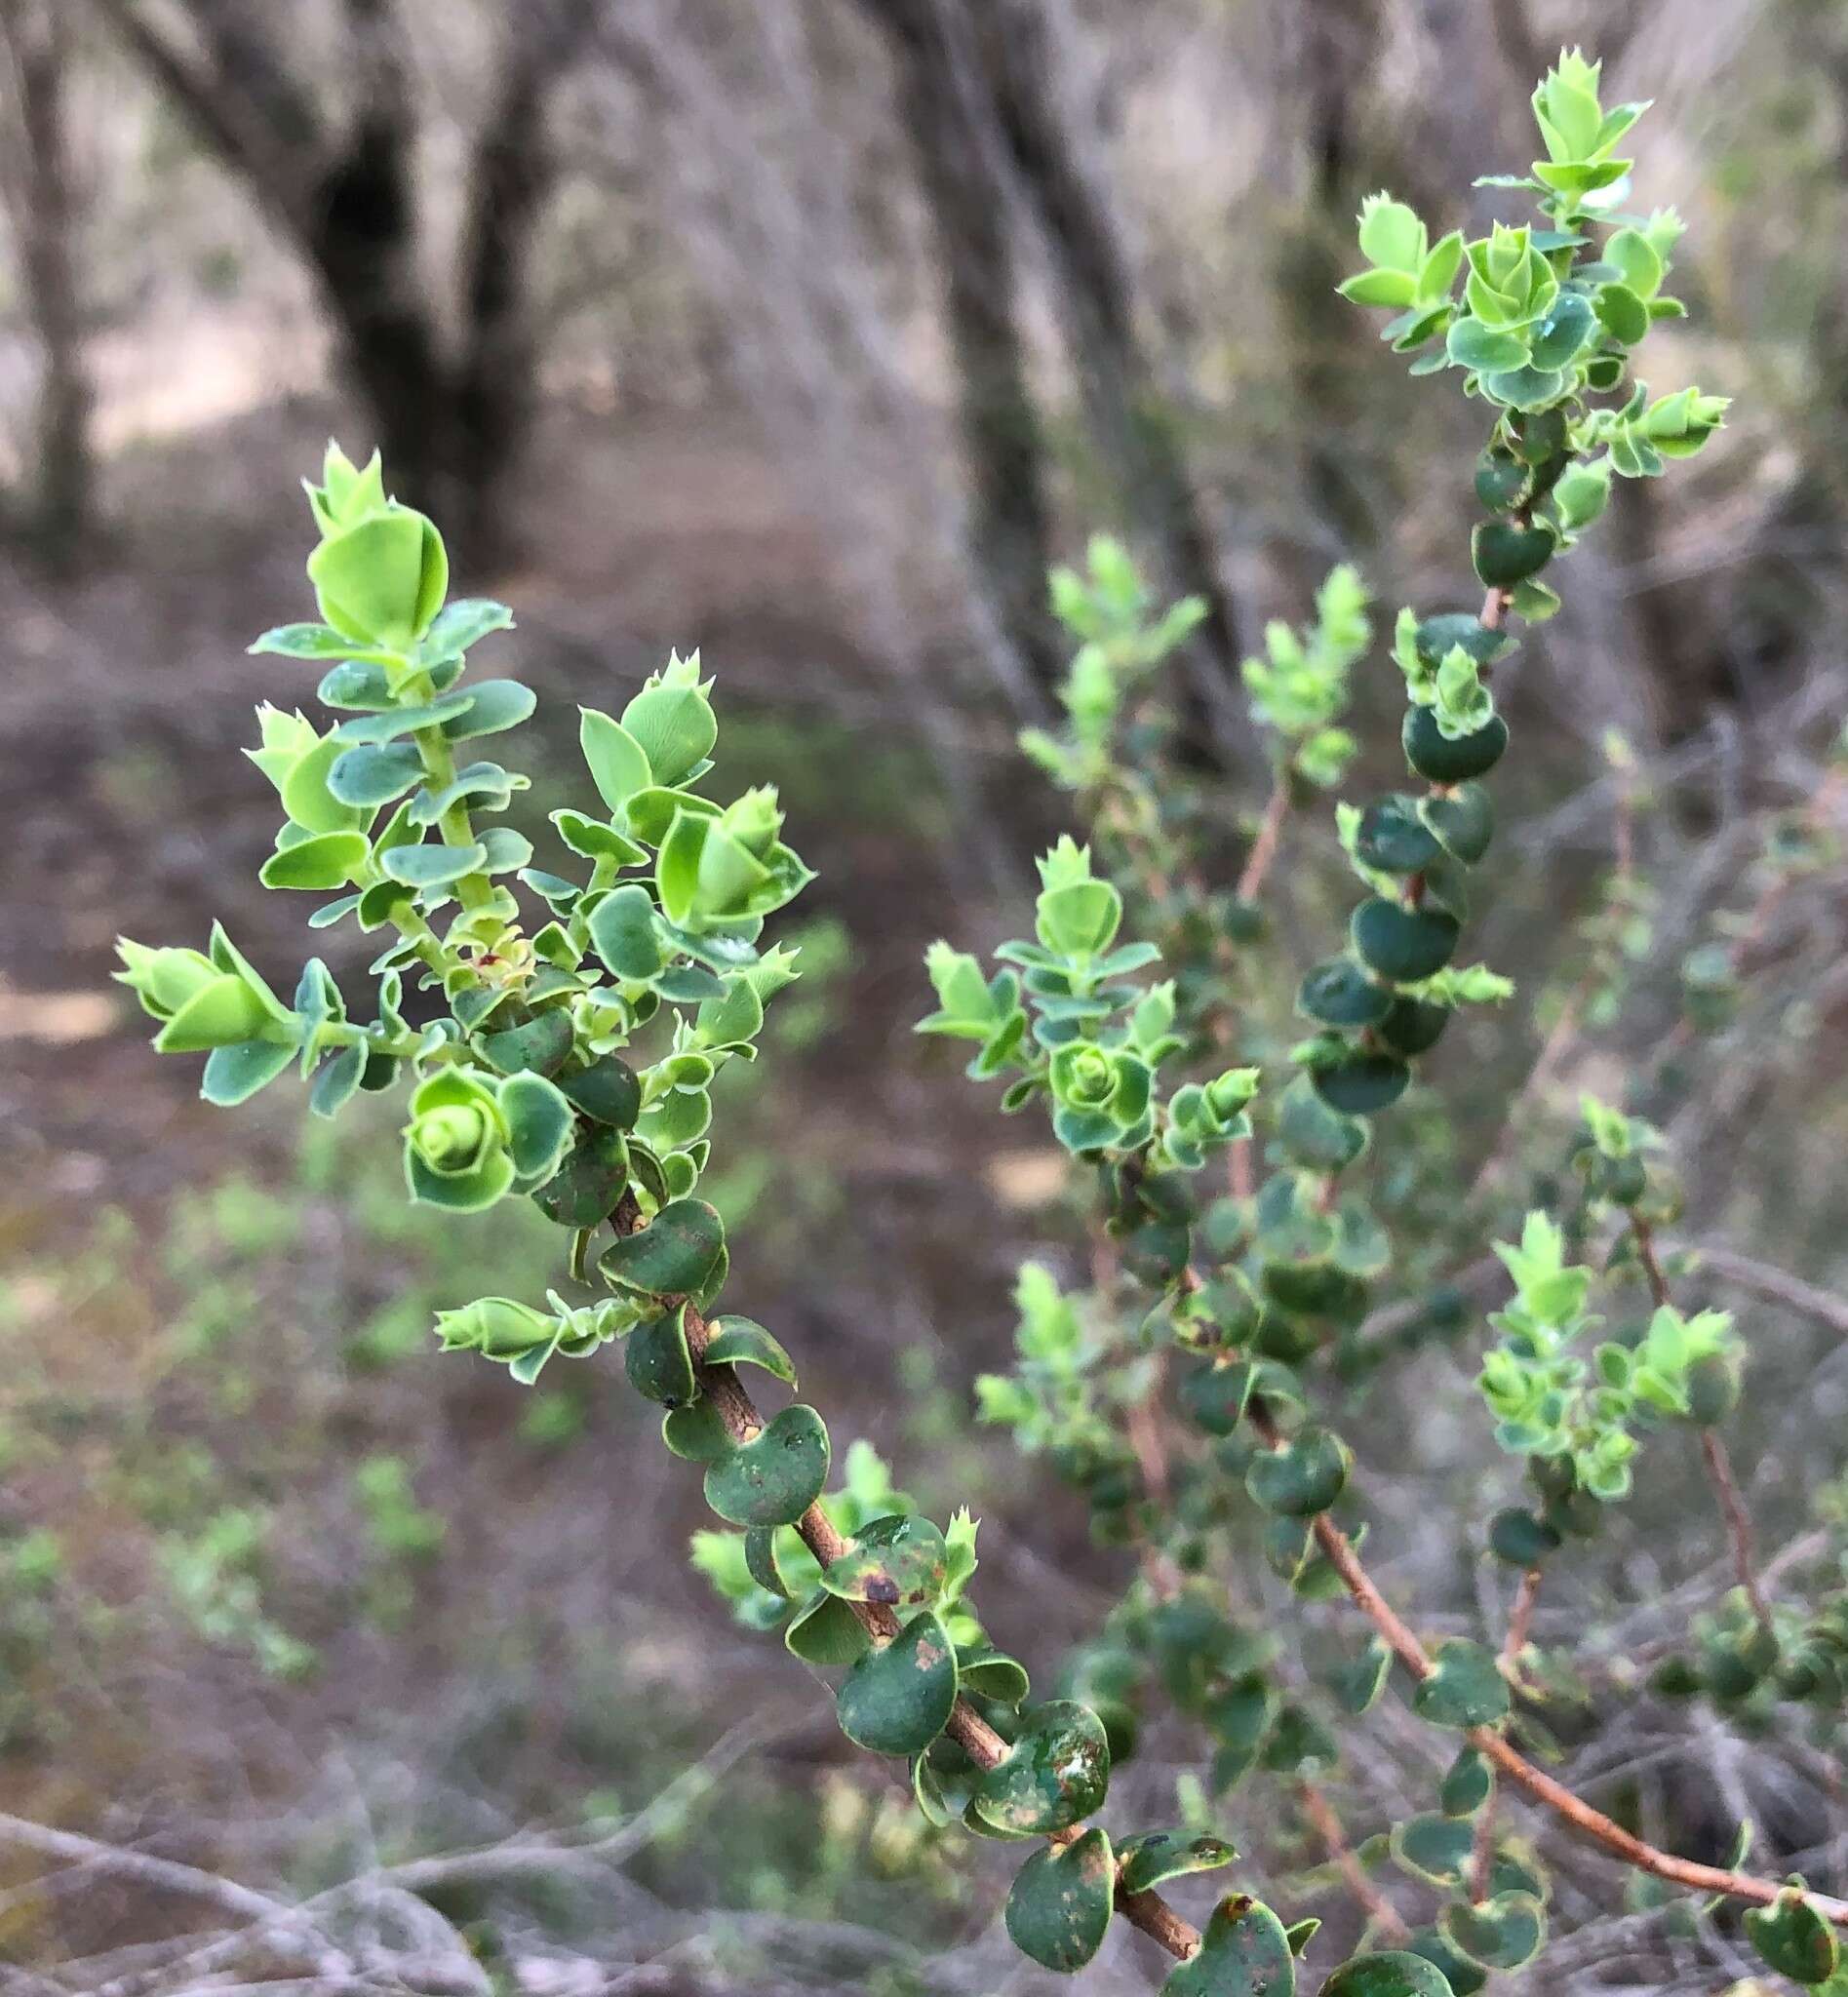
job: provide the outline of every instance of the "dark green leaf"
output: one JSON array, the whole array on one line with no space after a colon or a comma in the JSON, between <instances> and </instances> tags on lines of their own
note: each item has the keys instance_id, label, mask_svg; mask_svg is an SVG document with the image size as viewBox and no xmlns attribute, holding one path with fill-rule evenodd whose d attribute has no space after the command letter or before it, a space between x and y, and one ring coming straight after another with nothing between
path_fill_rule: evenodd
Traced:
<instances>
[{"instance_id":1,"label":"dark green leaf","mask_svg":"<svg viewBox=\"0 0 1848 1997\"><path fill-rule=\"evenodd\" d=\"M867 1651L851 1667L837 1696L837 1716L843 1732L855 1743L874 1752L891 1755L918 1754L942 1732L956 1702L958 1682L955 1648L939 1617L926 1610L913 1618L889 1644Z\"/></svg>"},{"instance_id":2,"label":"dark green leaf","mask_svg":"<svg viewBox=\"0 0 1848 1997\"><path fill-rule=\"evenodd\" d=\"M1491 1651L1481 1645L1455 1639L1437 1646L1435 1672L1418 1684L1412 1703L1420 1716L1436 1725L1463 1730L1492 1724L1506 1716L1511 1706L1510 1691Z\"/></svg>"},{"instance_id":3,"label":"dark green leaf","mask_svg":"<svg viewBox=\"0 0 1848 1997\"><path fill-rule=\"evenodd\" d=\"M1446 911L1426 906L1411 908L1376 896L1358 905L1350 922L1351 939L1360 959L1380 977L1394 983L1415 983L1429 977L1448 963L1455 951L1461 926Z\"/></svg>"},{"instance_id":4,"label":"dark green leaf","mask_svg":"<svg viewBox=\"0 0 1848 1997\"><path fill-rule=\"evenodd\" d=\"M1092 1709L1072 1702L1054 1700L1028 1712L1005 1759L979 1778L972 1809L991 1827L1008 1835L1048 1834L1087 1818L1102 1802L1108 1785L1109 1752L1104 1728Z\"/></svg>"},{"instance_id":5,"label":"dark green leaf","mask_svg":"<svg viewBox=\"0 0 1848 1997\"><path fill-rule=\"evenodd\" d=\"M616 1285L649 1295L697 1295L711 1276L725 1245L724 1227L715 1209L702 1200L679 1199L669 1202L641 1231L621 1237L605 1250L598 1267Z\"/></svg>"},{"instance_id":6,"label":"dark green leaf","mask_svg":"<svg viewBox=\"0 0 1848 1997\"><path fill-rule=\"evenodd\" d=\"M713 1319L709 1339L702 1357L708 1365L749 1364L765 1369L793 1389L797 1385L797 1372L785 1349L767 1329L746 1317L728 1315Z\"/></svg>"},{"instance_id":7,"label":"dark green leaf","mask_svg":"<svg viewBox=\"0 0 1848 1997\"><path fill-rule=\"evenodd\" d=\"M705 1498L711 1508L735 1525L751 1526L795 1523L819 1495L826 1481L831 1454L826 1428L813 1409L800 1404L782 1410L753 1441L738 1446L710 1466L705 1476Z\"/></svg>"},{"instance_id":8,"label":"dark green leaf","mask_svg":"<svg viewBox=\"0 0 1848 1997\"><path fill-rule=\"evenodd\" d=\"M1337 1969L1322 1986L1320 1997L1453 1997L1450 1983L1435 1965L1421 1954L1395 1950L1358 1955Z\"/></svg>"},{"instance_id":9,"label":"dark green leaf","mask_svg":"<svg viewBox=\"0 0 1848 1997\"><path fill-rule=\"evenodd\" d=\"M1101 1828L1092 1827L1065 1847L1046 1847L1030 1856L1016 1876L1005 1905L1005 1924L1010 1938L1021 1951L1042 1967L1060 1974L1073 1974L1090 1961L1101 1945L1113 1913L1115 1873L1109 1838Z\"/></svg>"},{"instance_id":10,"label":"dark green leaf","mask_svg":"<svg viewBox=\"0 0 1848 1997\"><path fill-rule=\"evenodd\" d=\"M625 1372L632 1387L646 1397L672 1409L688 1405L697 1398L698 1387L684 1323L684 1307L639 1324L629 1334L625 1343Z\"/></svg>"},{"instance_id":11,"label":"dark green leaf","mask_svg":"<svg viewBox=\"0 0 1848 1997\"><path fill-rule=\"evenodd\" d=\"M1373 979L1353 958L1344 955L1316 965L1303 979L1297 998L1297 1008L1308 1017L1329 1027L1357 1028L1372 1025L1382 1018L1393 1002L1393 995Z\"/></svg>"},{"instance_id":12,"label":"dark green leaf","mask_svg":"<svg viewBox=\"0 0 1848 1997\"><path fill-rule=\"evenodd\" d=\"M1157 1889L1171 1879L1216 1869L1233 1862L1238 1855L1233 1845L1212 1835L1189 1835L1185 1830L1171 1829L1141 1833L1126 1840L1118 1851L1118 1884L1124 1894L1134 1894Z\"/></svg>"},{"instance_id":13,"label":"dark green leaf","mask_svg":"<svg viewBox=\"0 0 1848 1997\"><path fill-rule=\"evenodd\" d=\"M1207 1923L1198 1954L1172 1971L1162 1985L1162 1997L1294 1997L1295 1962L1284 1926L1268 1906L1241 1894L1222 1900Z\"/></svg>"}]
</instances>

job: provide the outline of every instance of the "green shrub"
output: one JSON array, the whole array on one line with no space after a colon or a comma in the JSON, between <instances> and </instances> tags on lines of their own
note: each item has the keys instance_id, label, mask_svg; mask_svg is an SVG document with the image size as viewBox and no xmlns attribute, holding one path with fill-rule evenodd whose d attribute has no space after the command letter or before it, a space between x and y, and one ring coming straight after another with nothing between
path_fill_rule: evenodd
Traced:
<instances>
[{"instance_id":1,"label":"green shrub","mask_svg":"<svg viewBox=\"0 0 1848 1997\"><path fill-rule=\"evenodd\" d=\"M1355 764L1349 682L1374 636L1360 577L1337 568L1303 632L1274 625L1244 677L1276 778L1236 882L1214 887L1211 797L1177 765L1160 672L1200 612L1153 606L1126 552L1103 539L1051 589L1075 644L1064 729L1023 743L1088 827L1043 856L1031 931L982 961L945 942L930 951L928 1035L969 1042L968 1073L1010 1114L1043 1115L1088 1189L1097 1274L1081 1294L1033 1264L1020 1273L1018 1364L980 1383L980 1411L1085 1494L1099 1538L1137 1548L1136 1581L1046 1699L987 1636L973 1600L975 1522L924 1518L866 1450L833 1464L829 1432L773 1332L726 1307L727 1228L700 1189L714 1170L711 1087L721 1068L756 1058L767 1013L801 971L767 927L808 882L771 789L709 796L720 727L698 658L672 658L615 716L585 709L579 733L596 805L554 811L563 873L492 818L528 781L491 754L534 705L517 682L465 677L470 653L513 621L499 604L446 600L448 565L439 531L333 448L312 501L319 619L267 632L256 652L320 664L331 727L265 707L256 761L286 811L264 882L321 897L310 925L354 924L379 941L371 1016L357 1019L318 959L284 1001L218 928L204 951L123 944L124 978L157 1021L160 1051L206 1053L204 1094L230 1106L297 1069L324 1118L366 1090L405 1089L404 1173L411 1199L464 1217L525 1197L563 1232L557 1290L461 1301L437 1315L442 1346L504 1365L520 1385L613 1345L723 1524L695 1538L693 1560L743 1620L839 1679L841 1728L869 1752L904 1760L924 1821L1024 1847L1005 1920L1019 1948L1049 1970L1081 1969L1119 1913L1171 1951L1174 1997L1279 1997L1317 1926L1235 1892L1197 1933L1160 1889L1236 1860L1196 1782L1179 1823L1125 1831L1095 1821L1146 1710L1178 1710L1202 1732L1213 1799L1253 1769L1286 1779L1332 1856L1352 1860L1317 1783L1399 1667L1413 1710L1456 1755L1428 1811L1391 1826L1391 1858L1440 1901L1418 1931L1355 1862L1378 1949L1333 1971L1325 1997L1445 1997L1532 1960L1546 1939L1550 1881L1495 1822L1504 1784L1661 1882L1754 1903L1748 1930L1771 1966L1810 1983L1833 1977L1842 1902L1656 1850L1555 1782L1518 1743L1527 1619L1546 1571L1629 1495L1650 1435L1674 1423L1697 1429L1733 1534L1741 1589L1678 1664L1684 1691L1839 1702L1848 1646L1838 1606L1810 1617L1764 1601L1717 1426L1736 1398L1744 1350L1723 1312L1679 1309L1654 1233L1675 1202L1657 1138L1642 1122L1588 1099L1570 1231L1538 1209L1498 1252L1514 1285L1480 1367L1486 1418L1526 1477L1525 1501L1457 1530L1521 1575L1504 1646L1420 1638L1361 1564L1354 1455L1327 1418L1328 1387L1369 1364L1368 1303L1396 1244L1355 1173L1461 1011L1510 1001L1512 981L1461 957L1474 875L1494 844L1488 777L1514 748L1495 688L1521 628L1555 611L1554 568L1606 510L1615 478L1652 478L1703 448L1727 405L1691 387L1653 397L1632 369L1652 326L1684 310L1665 289L1679 219L1620 214L1630 164L1616 152L1644 106L1602 106L1597 67L1571 53L1534 94L1546 159L1493 186L1529 198L1539 218L1466 242L1382 194L1363 204L1351 300L1395 313L1384 334L1420 374L1453 369L1487 419L1471 550L1481 607L1398 612L1391 650L1404 681L1406 785L1333 812L1360 898L1295 991L1295 1044L1246 1032L1241 1013L1274 951L1262 908L1290 814ZM1265 1562L1302 1598L1352 1597L1366 1619L1356 1646L1305 1679L1278 1669L1278 1638L1228 1616L1214 1564L1256 1522ZM173 1555L201 1615L239 1615L261 1522L229 1513L209 1540ZM374 1457L353 1480L371 1534L394 1557L421 1556L441 1538L398 1458ZM1632 1336L1593 1341L1600 1276L1578 1252L1600 1216L1617 1224L1616 1273L1645 1280L1653 1313ZM1614 897L1588 938L1587 991L1609 1009L1646 909ZM1714 1017L1737 963L1710 948L1688 970L1696 1021ZM1433 1195L1451 1239L1474 1222L1455 1187ZM746 1380L793 1397L765 1415Z\"/></svg>"}]
</instances>

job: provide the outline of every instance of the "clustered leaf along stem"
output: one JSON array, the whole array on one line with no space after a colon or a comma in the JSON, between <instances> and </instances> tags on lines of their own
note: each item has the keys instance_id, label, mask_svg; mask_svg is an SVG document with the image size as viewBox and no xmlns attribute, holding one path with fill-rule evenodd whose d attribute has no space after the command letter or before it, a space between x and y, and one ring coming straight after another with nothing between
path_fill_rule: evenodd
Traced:
<instances>
[{"instance_id":1,"label":"clustered leaf along stem","mask_svg":"<svg viewBox=\"0 0 1848 1997\"><path fill-rule=\"evenodd\" d=\"M1052 607L1075 640L1064 728L1021 743L1092 828L1042 856L1032 935L1001 945L993 968L942 942L925 960L938 1004L919 1031L971 1043L970 1078L1001 1083L1003 1112L1043 1114L1086 1190L1092 1287L1070 1294L1038 1263L1020 1271L1016 1367L978 1381L980 1411L1083 1492L1098 1539L1135 1549L1136 1579L1043 1700L974 1610L975 1520L927 1518L862 1442L840 1456L773 1334L718 1305L730 1270L725 1223L699 1190L712 1162L715 1080L757 1053L767 1008L800 972L765 927L808 882L772 789L708 796L720 727L698 659L672 657L616 715L583 709L578 739L596 803L552 812L563 873L495 817L529 780L474 748L525 721L534 699L513 680L464 680L471 649L513 622L499 604L448 600L448 558L438 529L333 446L311 501L318 620L267 632L255 651L321 664L332 726L266 706L255 760L285 808L264 884L326 896L309 922L377 935L374 1019L362 1022L318 959L285 1004L219 928L206 950L120 946L161 1051L206 1053L205 1095L234 1105L298 1067L317 1116L408 1081L403 1165L411 1198L464 1216L527 1196L564 1232L562 1286L543 1301L484 1297L438 1314L442 1345L504 1365L519 1384L612 1346L724 1527L695 1535L692 1558L742 1620L840 1678L836 1712L851 1742L901 1764L928 1824L1022 1847L1005 1924L1023 1953L1055 1973L1081 1970L1121 1916L1175 1957L1165 1997L1290 1997L1317 1927L1235 1891L1196 1930L1160 1890L1237 1860L1213 1805L1253 1770L1278 1778L1385 1941L1328 1974L1320 1997L1468 1997L1542 1948L1551 1888L1540 1862L1497 1833L1498 1778L1636 1870L1753 1905L1746 1926L1767 1963L1811 1984L1833 1977L1848 1903L1656 1850L1538 1768L1508 1738L1544 1570L1629 1495L1644 1439L1665 1423L1696 1426L1728 1520L1750 1626L1719 1619L1663 1671L1716 1697L1839 1701L1848 1689L1848 1606L1776 1617L1751 1572L1750 1530L1716 1428L1735 1404L1746 1351L1726 1313L1676 1310L1653 1233L1677 1208L1649 1125L1586 1097L1569 1238L1616 1208L1655 1307L1648 1323L1589 1352L1594 1273L1568 1261L1568 1228L1542 1207L1495 1248L1514 1294L1490 1319L1478 1385L1498 1441L1525 1468L1526 1496L1491 1520L1485 1548L1520 1575L1501 1651L1456 1638L1429 1648L1367 1576L1350 1446L1311 1410L1420 1325L1419 1312L1366 1310L1396 1244L1354 1170L1461 1007L1506 1002L1510 980L1454 959L1495 820L1484 779L1511 745L1492 685L1517 635L1559 606L1542 573L1598 521L1616 477L1650 478L1705 447L1727 405L1691 387L1653 399L1631 371L1651 327L1684 311L1664 290L1679 219L1619 214L1631 163L1615 151L1646 105L1602 105L1597 65L1566 53L1533 96L1547 158L1497 185L1532 199L1540 220L1440 237L1385 194L1363 203L1352 300L1395 312L1385 335L1423 374L1453 367L1493 422L1474 475L1480 611L1399 612L1392 649L1408 696L1400 741L1415 787L1334 807L1340 850L1364 890L1341 949L1303 977L1294 1003L1313 1031L1293 1045L1255 977L1285 824L1309 795L1340 786L1359 747L1342 723L1373 629L1358 573L1337 567L1300 631L1277 622L1242 672L1275 781L1230 890L1218 802L1176 758L1160 670L1206 609L1192 600L1159 612L1125 551L1104 536L1051 581ZM1433 1811L1393 1826L1394 1861L1439 1897L1435 1921L1413 1929L1350 1842L1322 1780L1341 1752L1332 1727L1381 1699L1396 1661L1418 1718L1460 1743ZM1327 1669L1279 1674L1277 1636L1229 1615L1224 1568L1260 1521L1263 1560L1294 1595L1352 1597L1370 1627L1366 1649ZM1212 1745L1206 1782L1176 1789L1178 1825L1121 1833L1098 1822L1111 1776L1156 1705L1189 1719ZM767 1418L740 1376L750 1366L793 1396ZM407 979L436 1017L406 1018Z\"/></svg>"}]
</instances>

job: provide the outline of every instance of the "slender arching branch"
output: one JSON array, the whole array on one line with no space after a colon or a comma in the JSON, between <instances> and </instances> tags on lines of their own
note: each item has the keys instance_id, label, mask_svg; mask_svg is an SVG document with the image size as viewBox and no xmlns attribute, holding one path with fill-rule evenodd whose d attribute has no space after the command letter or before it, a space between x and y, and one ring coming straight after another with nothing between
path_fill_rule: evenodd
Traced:
<instances>
[{"instance_id":1,"label":"slender arching branch","mask_svg":"<svg viewBox=\"0 0 1848 1997\"><path fill-rule=\"evenodd\" d=\"M1636 1868L1693 1891L1723 1896L1764 1905L1777 1901L1783 1883L1686 1860L1662 1851L1634 1835L1522 1756L1495 1727L1476 1727L1468 1731L1468 1741L1528 1797L1555 1815L1572 1830ZM1372 1582L1353 1544L1329 1513L1321 1512L1312 1522L1317 1545L1384 1643L1417 1681L1427 1680L1438 1669L1431 1653ZM1817 1911L1838 1926L1848 1927L1848 1901L1812 1894L1804 1896ZM1284 1438L1266 1410L1258 1403L1250 1416L1254 1431L1269 1447L1278 1447Z\"/></svg>"}]
</instances>

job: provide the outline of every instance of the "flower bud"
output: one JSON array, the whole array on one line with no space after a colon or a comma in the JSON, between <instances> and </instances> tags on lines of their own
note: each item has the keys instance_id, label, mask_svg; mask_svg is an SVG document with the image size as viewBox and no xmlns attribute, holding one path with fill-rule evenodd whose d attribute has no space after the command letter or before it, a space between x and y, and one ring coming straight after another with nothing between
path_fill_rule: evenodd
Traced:
<instances>
[{"instance_id":1,"label":"flower bud","mask_svg":"<svg viewBox=\"0 0 1848 1997\"><path fill-rule=\"evenodd\" d=\"M523 1303L503 1297L486 1297L456 1310L436 1312L436 1329L444 1351L474 1350L491 1359L506 1361L553 1341L562 1329L559 1319Z\"/></svg>"}]
</instances>

